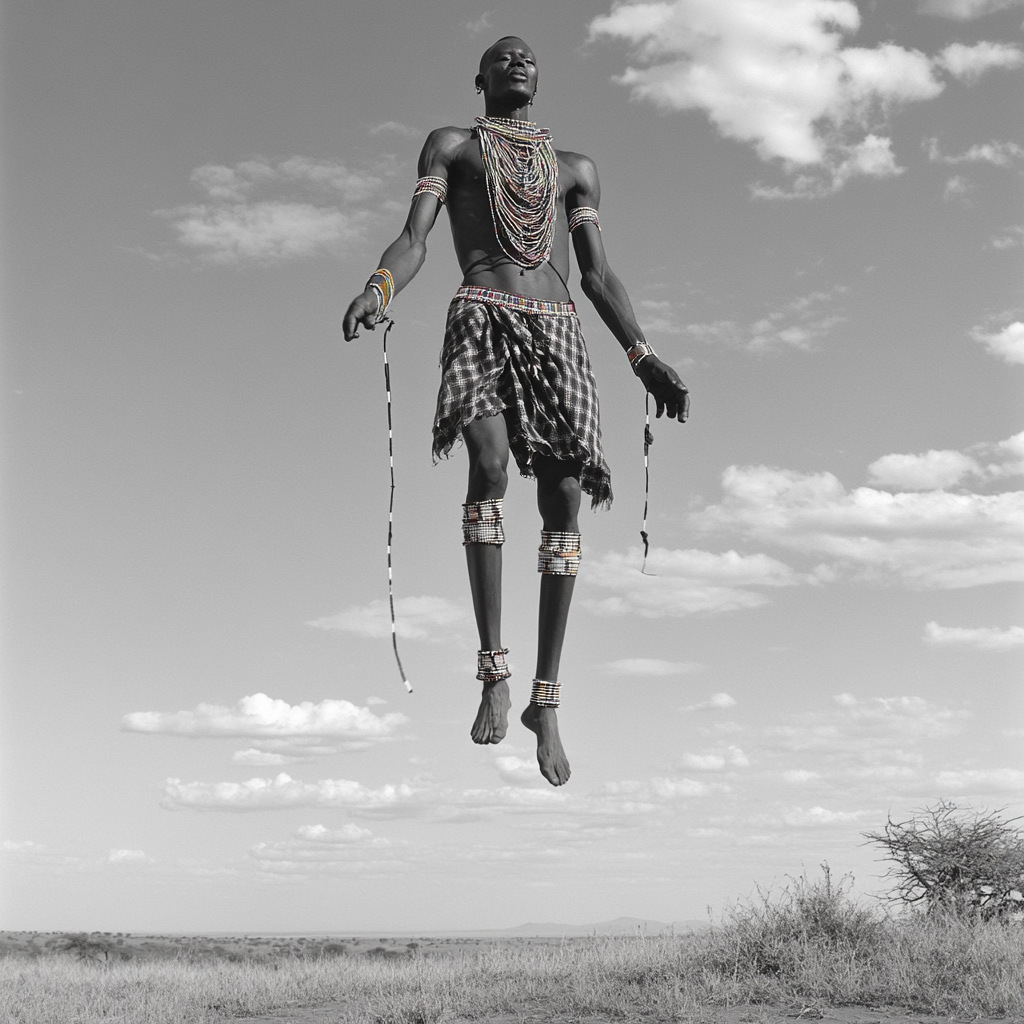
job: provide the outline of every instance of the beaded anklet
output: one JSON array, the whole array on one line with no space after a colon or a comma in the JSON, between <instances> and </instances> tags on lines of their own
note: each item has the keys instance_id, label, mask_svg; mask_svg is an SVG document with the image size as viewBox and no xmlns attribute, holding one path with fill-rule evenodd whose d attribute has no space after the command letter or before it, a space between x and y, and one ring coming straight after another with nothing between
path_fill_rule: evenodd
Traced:
<instances>
[{"instance_id":1,"label":"beaded anklet","mask_svg":"<svg viewBox=\"0 0 1024 1024\"><path fill-rule=\"evenodd\" d=\"M497 650L478 650L478 672L476 678L484 682L494 683L511 677L511 672L507 666L506 657L508 653L508 648Z\"/></svg>"},{"instance_id":2,"label":"beaded anklet","mask_svg":"<svg viewBox=\"0 0 1024 1024\"><path fill-rule=\"evenodd\" d=\"M538 558L538 572L558 575L577 576L581 559L580 534L576 533L542 530Z\"/></svg>"},{"instance_id":3,"label":"beaded anklet","mask_svg":"<svg viewBox=\"0 0 1024 1024\"><path fill-rule=\"evenodd\" d=\"M505 540L503 528L503 498L496 498L483 501L463 504L463 523L464 545L477 544L502 545Z\"/></svg>"},{"instance_id":4,"label":"beaded anklet","mask_svg":"<svg viewBox=\"0 0 1024 1024\"><path fill-rule=\"evenodd\" d=\"M560 706L560 685L558 681L551 682L534 679L532 685L530 702L542 707L556 708Z\"/></svg>"}]
</instances>

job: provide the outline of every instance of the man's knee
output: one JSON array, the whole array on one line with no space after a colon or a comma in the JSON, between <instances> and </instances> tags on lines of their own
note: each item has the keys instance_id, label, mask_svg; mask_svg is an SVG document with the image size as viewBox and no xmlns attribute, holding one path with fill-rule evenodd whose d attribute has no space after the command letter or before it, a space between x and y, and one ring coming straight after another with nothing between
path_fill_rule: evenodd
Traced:
<instances>
[{"instance_id":1,"label":"man's knee","mask_svg":"<svg viewBox=\"0 0 1024 1024\"><path fill-rule=\"evenodd\" d=\"M507 454L486 449L477 453L471 461L470 470L471 489L482 497L503 497L508 485L507 462Z\"/></svg>"},{"instance_id":2,"label":"man's knee","mask_svg":"<svg viewBox=\"0 0 1024 1024\"><path fill-rule=\"evenodd\" d=\"M569 475L551 479L541 478L540 483L541 501L552 511L561 511L574 515L580 508L582 491L579 479L575 476Z\"/></svg>"}]
</instances>

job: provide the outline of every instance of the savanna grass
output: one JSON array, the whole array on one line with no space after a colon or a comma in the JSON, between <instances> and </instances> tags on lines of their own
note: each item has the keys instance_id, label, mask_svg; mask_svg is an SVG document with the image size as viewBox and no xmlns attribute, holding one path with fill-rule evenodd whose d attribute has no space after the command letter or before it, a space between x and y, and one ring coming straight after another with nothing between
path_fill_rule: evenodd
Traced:
<instances>
[{"instance_id":1,"label":"savanna grass","mask_svg":"<svg viewBox=\"0 0 1024 1024\"><path fill-rule=\"evenodd\" d=\"M833 885L827 871L823 880L797 879L778 895L767 894L733 908L722 923L695 935L577 939L555 947L497 943L472 954L391 959L335 957L312 961L283 958L236 963L177 960L102 964L56 956L0 961L0 1020L30 1024L91 1024L98 1021L138 1024L194 1024L255 1016L278 1008L336 1004L335 1021L383 1024L424 1024L493 1015L531 1015L561 1020L588 1016L656 1020L713 1019L715 1008L747 1004L786 1006L879 1005L956 1017L1008 1016L1024 1014L1024 927L1019 923L922 914L889 920L854 903L843 884Z\"/></svg>"}]
</instances>

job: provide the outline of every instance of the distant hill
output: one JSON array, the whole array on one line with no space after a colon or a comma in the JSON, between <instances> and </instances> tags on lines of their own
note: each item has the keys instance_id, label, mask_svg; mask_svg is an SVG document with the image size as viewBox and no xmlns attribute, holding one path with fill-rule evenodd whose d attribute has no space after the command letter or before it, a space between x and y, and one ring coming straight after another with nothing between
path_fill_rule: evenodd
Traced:
<instances>
[{"instance_id":1,"label":"distant hill","mask_svg":"<svg viewBox=\"0 0 1024 1024\"><path fill-rule=\"evenodd\" d=\"M579 925L555 923L540 923L530 922L508 929L491 931L487 933L498 936L545 937L559 936L614 935L640 934L649 935L668 934L674 929L677 933L700 930L708 926L707 921L695 920L674 921L669 923L632 917L620 917L612 920Z\"/></svg>"}]
</instances>

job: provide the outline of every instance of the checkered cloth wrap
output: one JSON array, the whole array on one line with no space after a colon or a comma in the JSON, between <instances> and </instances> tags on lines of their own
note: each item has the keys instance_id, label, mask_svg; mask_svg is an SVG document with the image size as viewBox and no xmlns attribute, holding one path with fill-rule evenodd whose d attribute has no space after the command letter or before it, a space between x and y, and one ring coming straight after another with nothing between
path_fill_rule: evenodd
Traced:
<instances>
[{"instance_id":1,"label":"checkered cloth wrap","mask_svg":"<svg viewBox=\"0 0 1024 1024\"><path fill-rule=\"evenodd\" d=\"M478 417L505 412L510 434L509 445L522 476L533 477L533 459L538 455L581 462L581 488L592 497L593 508L612 504L610 474L602 451L596 383L573 304L549 302L465 285L459 289L449 308L441 360L442 378L433 430L434 461L449 455L464 426Z\"/></svg>"}]
</instances>

